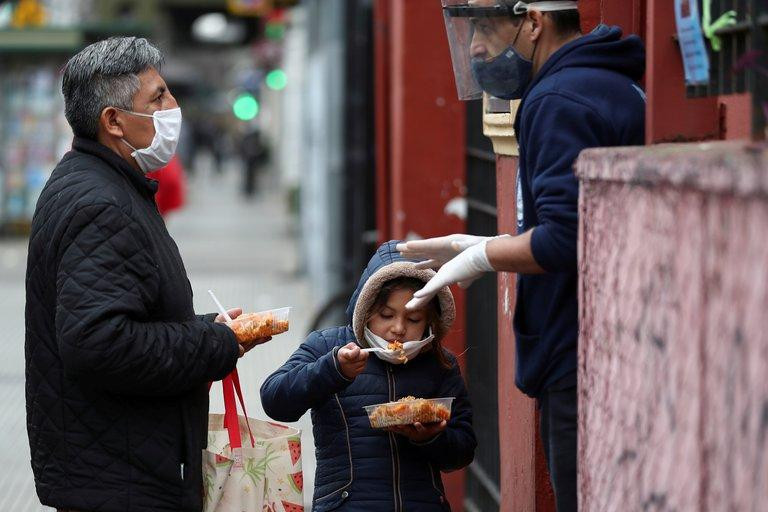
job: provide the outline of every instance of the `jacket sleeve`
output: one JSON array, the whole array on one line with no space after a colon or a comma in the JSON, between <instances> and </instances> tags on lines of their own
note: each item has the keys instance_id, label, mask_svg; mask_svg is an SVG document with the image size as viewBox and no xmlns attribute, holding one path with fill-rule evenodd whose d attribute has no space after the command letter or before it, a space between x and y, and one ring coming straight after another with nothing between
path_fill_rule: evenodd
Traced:
<instances>
[{"instance_id":1,"label":"jacket sleeve","mask_svg":"<svg viewBox=\"0 0 768 512\"><path fill-rule=\"evenodd\" d=\"M261 388L261 398L264 411L274 420L289 422L297 421L306 411L320 405L334 394L346 388L352 381L343 376L338 365L337 354L339 347L328 350L326 340L320 332L313 332L308 338L293 354L284 365L266 379Z\"/></svg>"},{"instance_id":2,"label":"jacket sleeve","mask_svg":"<svg viewBox=\"0 0 768 512\"><path fill-rule=\"evenodd\" d=\"M209 313L205 314L200 314L196 315L197 319L202 321L209 322L214 322L216 318L218 315L218 313Z\"/></svg>"},{"instance_id":3,"label":"jacket sleeve","mask_svg":"<svg viewBox=\"0 0 768 512\"><path fill-rule=\"evenodd\" d=\"M538 224L533 231L531 243L534 258L543 269L549 272L564 272L575 271L577 267L577 247L578 227L577 214L579 190L578 182L574 172L574 164L581 151L587 148L604 145L606 123L593 108L559 93L550 93L538 99L527 108L524 123L525 157Z\"/></svg>"},{"instance_id":4,"label":"jacket sleeve","mask_svg":"<svg viewBox=\"0 0 768 512\"><path fill-rule=\"evenodd\" d=\"M446 376L440 388L440 397L454 397L451 415L445 430L433 439L425 443L410 443L422 452L420 453L440 470L446 472L460 469L470 464L473 460L477 443L472 423L472 411L465 384L455 359L453 367Z\"/></svg>"},{"instance_id":5,"label":"jacket sleeve","mask_svg":"<svg viewBox=\"0 0 768 512\"><path fill-rule=\"evenodd\" d=\"M64 369L68 375L117 393L136 395L177 395L205 382L222 378L234 368L238 357L238 347L234 335L228 327L196 319L184 322L150 322L152 308L158 297L159 283L156 266L148 249L149 243L143 230L117 206L112 204L95 204L81 208L75 213L60 243L56 283L56 300L55 323L57 342Z\"/></svg>"}]
</instances>

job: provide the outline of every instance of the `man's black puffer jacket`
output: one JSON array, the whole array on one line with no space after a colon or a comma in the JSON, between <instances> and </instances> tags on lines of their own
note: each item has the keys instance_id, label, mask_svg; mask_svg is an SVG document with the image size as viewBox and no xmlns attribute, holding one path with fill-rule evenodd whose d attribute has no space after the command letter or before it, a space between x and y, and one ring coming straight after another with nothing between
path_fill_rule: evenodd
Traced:
<instances>
[{"instance_id":1,"label":"man's black puffer jacket","mask_svg":"<svg viewBox=\"0 0 768 512\"><path fill-rule=\"evenodd\" d=\"M27 424L37 493L43 505L94 512L172 511L201 511L201 451L206 445L208 401L206 382L224 377L234 368L239 352L231 330L193 312L191 288L179 252L154 204L156 186L110 149L91 140L76 138L72 149L59 163L40 196L32 224L26 282L26 380Z\"/></svg>"}]
</instances>

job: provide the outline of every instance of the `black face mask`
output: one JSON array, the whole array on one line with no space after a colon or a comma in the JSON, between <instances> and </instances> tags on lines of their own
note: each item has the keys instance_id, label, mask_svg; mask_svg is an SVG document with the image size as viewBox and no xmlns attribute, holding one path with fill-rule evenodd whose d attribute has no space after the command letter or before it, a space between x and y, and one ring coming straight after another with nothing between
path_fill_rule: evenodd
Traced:
<instances>
[{"instance_id":1,"label":"black face mask","mask_svg":"<svg viewBox=\"0 0 768 512\"><path fill-rule=\"evenodd\" d=\"M514 46L522 30L522 25L511 45L499 55L489 60L478 58L471 58L471 68L474 79L484 91L496 97L507 100L520 99L531 82L533 75L533 60L526 59L519 55Z\"/></svg>"}]
</instances>

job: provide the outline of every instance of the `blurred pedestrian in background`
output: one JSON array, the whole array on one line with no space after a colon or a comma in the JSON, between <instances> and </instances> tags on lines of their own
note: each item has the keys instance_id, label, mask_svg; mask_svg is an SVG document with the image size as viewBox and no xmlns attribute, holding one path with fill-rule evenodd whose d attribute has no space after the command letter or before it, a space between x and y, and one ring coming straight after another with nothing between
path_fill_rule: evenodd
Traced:
<instances>
[{"instance_id":1,"label":"blurred pedestrian in background","mask_svg":"<svg viewBox=\"0 0 768 512\"><path fill-rule=\"evenodd\" d=\"M243 191L245 195L249 197L254 195L257 191L260 172L265 165L269 158L269 148L265 143L259 128L255 123L249 123L244 129L244 133L241 135L239 143L239 150L243 165L244 176L243 177Z\"/></svg>"},{"instance_id":2,"label":"blurred pedestrian in background","mask_svg":"<svg viewBox=\"0 0 768 512\"><path fill-rule=\"evenodd\" d=\"M147 174L147 177L156 181L158 185L155 199L159 213L165 217L170 212L181 208L184 206L186 194L186 180L185 171L181 159L178 155L174 155L170 162L166 166Z\"/></svg>"}]
</instances>

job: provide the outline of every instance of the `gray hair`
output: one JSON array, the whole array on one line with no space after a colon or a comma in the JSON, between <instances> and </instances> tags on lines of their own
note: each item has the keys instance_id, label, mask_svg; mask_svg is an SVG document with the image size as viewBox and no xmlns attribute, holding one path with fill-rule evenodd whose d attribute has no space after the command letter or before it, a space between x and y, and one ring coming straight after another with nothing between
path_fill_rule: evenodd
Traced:
<instances>
[{"instance_id":1,"label":"gray hair","mask_svg":"<svg viewBox=\"0 0 768 512\"><path fill-rule=\"evenodd\" d=\"M151 68L159 70L163 59L161 52L144 38L130 37L114 37L91 44L72 57L64 67L62 88L65 104L65 116L75 135L96 140L100 116L103 109L110 106L128 110L133 110L132 100L140 87L138 74Z\"/></svg>"}]
</instances>

